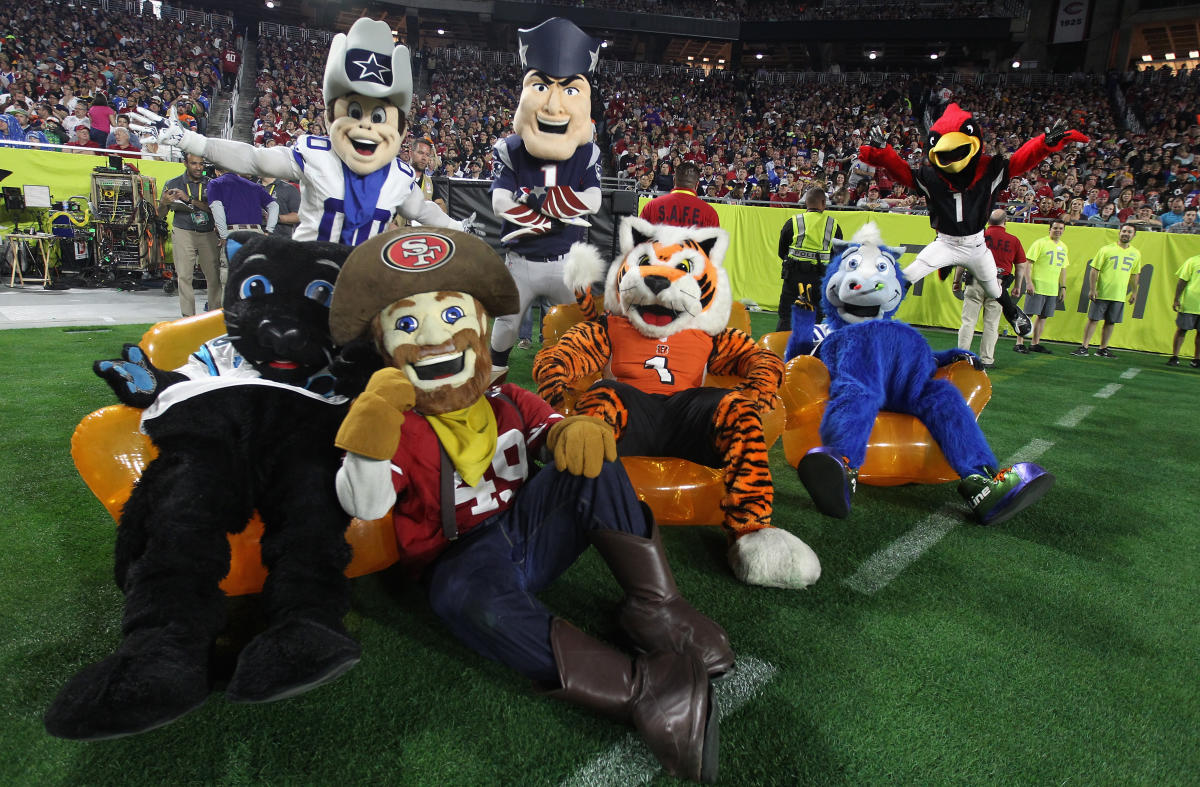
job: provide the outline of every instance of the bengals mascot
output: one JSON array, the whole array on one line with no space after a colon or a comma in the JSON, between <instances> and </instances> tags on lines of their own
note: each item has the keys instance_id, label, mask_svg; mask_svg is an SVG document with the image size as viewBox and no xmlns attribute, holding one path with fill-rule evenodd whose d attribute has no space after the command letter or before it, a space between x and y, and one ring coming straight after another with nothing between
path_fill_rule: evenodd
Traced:
<instances>
[{"instance_id":1,"label":"bengals mascot","mask_svg":"<svg viewBox=\"0 0 1200 787\"><path fill-rule=\"evenodd\" d=\"M728 556L736 577L749 584L800 589L818 580L820 564L812 549L790 533L771 527L773 489L760 413L771 406L783 376L783 363L776 355L757 347L746 333L727 327L733 299L722 261L730 240L720 228L685 228L654 225L630 216L619 227L621 256L610 268L591 245L574 244L564 273L588 319L569 330L556 344L540 351L532 370L542 398L560 408L573 381L604 370L606 375L577 399L577 412L603 418L616 432L618 453L625 456L670 456L725 470L724 525L732 540ZM745 377L745 382L733 389L703 386L707 373ZM605 279L605 313L599 316L590 294L591 282Z\"/></svg>"}]
</instances>

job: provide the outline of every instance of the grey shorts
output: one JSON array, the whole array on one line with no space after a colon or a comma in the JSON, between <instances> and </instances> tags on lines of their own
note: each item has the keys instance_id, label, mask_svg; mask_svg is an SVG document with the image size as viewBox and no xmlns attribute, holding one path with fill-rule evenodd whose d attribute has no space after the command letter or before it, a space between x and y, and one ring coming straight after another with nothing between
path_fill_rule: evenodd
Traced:
<instances>
[{"instance_id":1,"label":"grey shorts","mask_svg":"<svg viewBox=\"0 0 1200 787\"><path fill-rule=\"evenodd\" d=\"M1048 318L1053 317L1057 304L1057 297L1035 294L1026 294L1024 305L1024 310L1028 316L1032 317L1037 316L1043 318Z\"/></svg>"},{"instance_id":2,"label":"grey shorts","mask_svg":"<svg viewBox=\"0 0 1200 787\"><path fill-rule=\"evenodd\" d=\"M1122 322L1123 314L1124 301L1117 301L1097 299L1091 302L1088 312L1088 319L1095 321L1103 321L1116 324Z\"/></svg>"},{"instance_id":3,"label":"grey shorts","mask_svg":"<svg viewBox=\"0 0 1200 787\"><path fill-rule=\"evenodd\" d=\"M1176 321L1177 328L1187 331L1200 329L1200 314L1181 312L1177 314Z\"/></svg>"}]
</instances>

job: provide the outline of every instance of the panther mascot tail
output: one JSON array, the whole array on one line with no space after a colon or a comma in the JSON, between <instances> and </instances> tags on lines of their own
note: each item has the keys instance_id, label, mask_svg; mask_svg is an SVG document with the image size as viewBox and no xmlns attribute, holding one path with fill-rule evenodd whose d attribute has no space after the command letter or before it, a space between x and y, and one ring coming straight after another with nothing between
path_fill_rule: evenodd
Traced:
<instances>
[{"instance_id":1,"label":"panther mascot tail","mask_svg":"<svg viewBox=\"0 0 1200 787\"><path fill-rule=\"evenodd\" d=\"M962 477L958 488L979 523L999 524L1036 502L1053 485L1055 477L1034 463L1023 462L1001 469L963 396L949 381L933 377L938 368L965 358L978 368L978 358L962 348L935 352L914 328L894 318L909 287L897 263L903 251L884 246L877 226L870 223L861 228L828 267L820 296L827 323L815 327L812 310L793 309L793 329L785 358L814 353L828 368L830 379L829 399L819 428L822 445L812 449L799 461L797 470L816 507L826 515L843 518L849 515L859 467L864 462L870 434L880 409L910 414L922 421L937 442L951 468Z\"/></svg>"},{"instance_id":2,"label":"panther mascot tail","mask_svg":"<svg viewBox=\"0 0 1200 787\"><path fill-rule=\"evenodd\" d=\"M727 233L717 228L683 228L654 225L630 216L619 227L620 256L610 267L595 248L580 243L572 247L564 275L589 319L575 326L554 345L540 351L532 370L542 397L560 407L572 381L604 370L605 374L575 404L580 413L602 417L616 431L619 453L626 456L670 456L725 470L724 525L731 539L728 557L736 577L749 584L801 589L817 580L821 565L811 549L792 534L771 526L773 491L760 413L772 404L784 370L780 358L756 346L749 335L727 327L732 303L731 289L721 263L729 243ZM733 389L704 386L707 373L741 376L745 381ZM605 313L599 315L589 293L593 282L605 280Z\"/></svg>"}]
</instances>

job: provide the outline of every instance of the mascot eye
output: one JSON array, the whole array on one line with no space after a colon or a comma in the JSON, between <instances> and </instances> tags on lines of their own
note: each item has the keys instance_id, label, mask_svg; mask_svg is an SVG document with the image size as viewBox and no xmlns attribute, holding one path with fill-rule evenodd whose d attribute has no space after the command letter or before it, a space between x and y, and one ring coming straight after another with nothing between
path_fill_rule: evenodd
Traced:
<instances>
[{"instance_id":1,"label":"mascot eye","mask_svg":"<svg viewBox=\"0 0 1200 787\"><path fill-rule=\"evenodd\" d=\"M261 275L255 275L248 278L242 282L240 290L240 295L242 299L265 295L273 292L273 286L269 279Z\"/></svg>"},{"instance_id":2,"label":"mascot eye","mask_svg":"<svg viewBox=\"0 0 1200 787\"><path fill-rule=\"evenodd\" d=\"M357 102L350 102L347 107L347 116L357 120L363 116L363 111L361 105Z\"/></svg>"},{"instance_id":3,"label":"mascot eye","mask_svg":"<svg viewBox=\"0 0 1200 787\"><path fill-rule=\"evenodd\" d=\"M876 265L878 271L882 273L887 271L889 267L888 263L881 261Z\"/></svg>"},{"instance_id":4,"label":"mascot eye","mask_svg":"<svg viewBox=\"0 0 1200 787\"><path fill-rule=\"evenodd\" d=\"M579 88L575 87L569 87L564 90L565 95L570 96L578 95L580 92Z\"/></svg>"},{"instance_id":5,"label":"mascot eye","mask_svg":"<svg viewBox=\"0 0 1200 787\"><path fill-rule=\"evenodd\" d=\"M371 123L380 124L386 123L387 117L386 109L383 107L376 107L371 113Z\"/></svg>"},{"instance_id":6,"label":"mascot eye","mask_svg":"<svg viewBox=\"0 0 1200 787\"><path fill-rule=\"evenodd\" d=\"M858 268L859 264L859 259L849 259L844 262L845 267L850 270L854 270Z\"/></svg>"},{"instance_id":7,"label":"mascot eye","mask_svg":"<svg viewBox=\"0 0 1200 787\"><path fill-rule=\"evenodd\" d=\"M975 136L977 132L975 125L969 121L964 124L962 128L962 132L966 134L971 136Z\"/></svg>"},{"instance_id":8,"label":"mascot eye","mask_svg":"<svg viewBox=\"0 0 1200 787\"><path fill-rule=\"evenodd\" d=\"M647 266L655 264L649 255L643 255L638 262L638 266Z\"/></svg>"},{"instance_id":9,"label":"mascot eye","mask_svg":"<svg viewBox=\"0 0 1200 787\"><path fill-rule=\"evenodd\" d=\"M939 136L931 134L929 138L929 145L931 148L936 146Z\"/></svg>"},{"instance_id":10,"label":"mascot eye","mask_svg":"<svg viewBox=\"0 0 1200 787\"><path fill-rule=\"evenodd\" d=\"M448 324L452 325L465 316L464 310L458 306L452 306L444 310L441 315L444 322Z\"/></svg>"},{"instance_id":11,"label":"mascot eye","mask_svg":"<svg viewBox=\"0 0 1200 787\"><path fill-rule=\"evenodd\" d=\"M536 83L531 87L537 92L546 92L549 88L548 84L542 83Z\"/></svg>"},{"instance_id":12,"label":"mascot eye","mask_svg":"<svg viewBox=\"0 0 1200 787\"><path fill-rule=\"evenodd\" d=\"M324 306L328 307L331 302L333 290L333 285L327 281L323 280L314 280L308 284L305 290L305 297L313 300Z\"/></svg>"},{"instance_id":13,"label":"mascot eye","mask_svg":"<svg viewBox=\"0 0 1200 787\"><path fill-rule=\"evenodd\" d=\"M690 274L693 270L693 263L691 260L683 259L676 263L675 267L685 273Z\"/></svg>"},{"instance_id":14,"label":"mascot eye","mask_svg":"<svg viewBox=\"0 0 1200 787\"><path fill-rule=\"evenodd\" d=\"M416 318L410 315L405 315L398 318L395 323L395 328L406 333L412 333L416 331L419 324Z\"/></svg>"}]
</instances>

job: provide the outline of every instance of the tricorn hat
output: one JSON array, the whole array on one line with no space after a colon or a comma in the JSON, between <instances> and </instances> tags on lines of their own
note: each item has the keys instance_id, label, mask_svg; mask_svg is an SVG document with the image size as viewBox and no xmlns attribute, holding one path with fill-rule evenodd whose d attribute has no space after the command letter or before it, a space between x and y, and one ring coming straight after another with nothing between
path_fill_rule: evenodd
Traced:
<instances>
[{"instance_id":1,"label":"tricorn hat","mask_svg":"<svg viewBox=\"0 0 1200 787\"><path fill-rule=\"evenodd\" d=\"M486 242L471 234L449 229L430 227L411 227L379 234L353 249L344 265L335 286L329 320L331 333L336 343L343 344L362 335L378 313L396 301L418 293L446 291L462 292L477 298L491 317L516 313L519 308L519 295L515 283L501 258Z\"/></svg>"},{"instance_id":2,"label":"tricorn hat","mask_svg":"<svg viewBox=\"0 0 1200 787\"><path fill-rule=\"evenodd\" d=\"M519 54L523 71L538 70L553 78L563 78L578 74L591 78L598 62L602 39L592 37L566 18L554 17L532 28L518 30Z\"/></svg>"},{"instance_id":3,"label":"tricorn hat","mask_svg":"<svg viewBox=\"0 0 1200 787\"><path fill-rule=\"evenodd\" d=\"M386 100L407 115L410 109L413 91L412 79L408 48L402 45L395 45L390 26L385 22L361 18L353 24L348 33L336 35L331 43L324 76L323 95L326 105L332 107L336 99L351 93Z\"/></svg>"}]
</instances>

